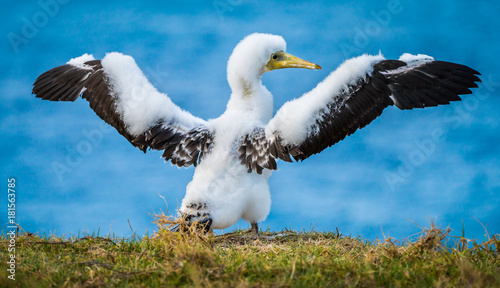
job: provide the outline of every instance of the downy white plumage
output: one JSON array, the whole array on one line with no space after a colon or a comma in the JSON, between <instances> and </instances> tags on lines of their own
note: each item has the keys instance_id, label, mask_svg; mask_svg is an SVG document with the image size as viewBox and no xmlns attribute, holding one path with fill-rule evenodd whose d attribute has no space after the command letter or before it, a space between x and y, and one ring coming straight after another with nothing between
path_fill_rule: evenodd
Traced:
<instances>
[{"instance_id":1,"label":"downy white plumage","mask_svg":"<svg viewBox=\"0 0 500 288\"><path fill-rule=\"evenodd\" d=\"M73 59L66 64L45 72L35 82L33 92L40 98L53 101L74 101L80 96L88 100L91 107L102 119L114 127L135 146L144 151L148 149L164 150L163 157L179 166L196 166L193 180L187 185L186 194L178 213L192 222L204 223L206 229L219 229L229 227L241 218L253 224L254 232L258 232L257 223L265 220L270 211L271 201L268 179L277 166L276 160L302 160L336 143L371 122L388 106L395 105L401 109L421 108L443 104L460 99L458 95L471 93L469 89L476 86L478 72L466 66L434 60L431 56L405 54L398 60L385 60L382 55L363 55L346 61L315 88L301 97L284 104L273 118L273 96L262 83L261 78L265 72L283 68L297 68L320 69L318 65L308 62L286 53L286 43L281 36L256 33L246 37L235 48L228 61L227 76L232 93L225 112L218 118L206 121L194 116L175 105L166 94L159 93L147 79L131 57L116 53L109 53L100 61L87 54Z\"/></svg>"}]
</instances>

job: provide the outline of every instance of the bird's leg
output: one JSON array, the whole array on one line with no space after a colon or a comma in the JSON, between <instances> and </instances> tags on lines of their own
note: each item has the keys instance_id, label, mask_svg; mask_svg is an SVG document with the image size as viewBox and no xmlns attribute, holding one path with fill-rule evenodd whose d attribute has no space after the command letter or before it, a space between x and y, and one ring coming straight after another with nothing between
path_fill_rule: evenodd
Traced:
<instances>
[{"instance_id":1,"label":"bird's leg","mask_svg":"<svg viewBox=\"0 0 500 288\"><path fill-rule=\"evenodd\" d=\"M254 237L257 238L260 236L259 233L258 223L251 223L251 230Z\"/></svg>"}]
</instances>

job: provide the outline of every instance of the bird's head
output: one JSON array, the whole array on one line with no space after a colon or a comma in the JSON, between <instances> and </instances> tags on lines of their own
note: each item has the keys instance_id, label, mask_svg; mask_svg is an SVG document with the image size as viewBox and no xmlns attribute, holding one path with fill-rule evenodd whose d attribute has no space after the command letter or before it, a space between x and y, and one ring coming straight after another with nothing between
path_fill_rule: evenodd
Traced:
<instances>
[{"instance_id":1,"label":"bird's head","mask_svg":"<svg viewBox=\"0 0 500 288\"><path fill-rule=\"evenodd\" d=\"M244 38L234 49L232 54L229 59L227 71L228 75L228 82L233 90L237 87L243 85L253 86L254 82L259 80L263 73L277 69L288 68L322 69L319 65L306 61L290 54L286 53L286 41L280 36L268 34L254 33Z\"/></svg>"}]
</instances>

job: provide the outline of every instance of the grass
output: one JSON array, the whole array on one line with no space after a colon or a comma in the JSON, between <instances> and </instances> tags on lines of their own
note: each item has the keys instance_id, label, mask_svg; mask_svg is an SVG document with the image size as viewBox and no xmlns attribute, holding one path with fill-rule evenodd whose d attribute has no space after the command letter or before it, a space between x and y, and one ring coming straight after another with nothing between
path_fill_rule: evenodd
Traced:
<instances>
[{"instance_id":1,"label":"grass","mask_svg":"<svg viewBox=\"0 0 500 288\"><path fill-rule=\"evenodd\" d=\"M16 244L16 281L8 279L9 272L4 269L0 270L0 287L100 287L104 286L121 287L348 287L500 287L500 259L499 255L500 235L491 236L481 243L460 237L451 237L449 229L442 230L432 225L413 240L400 243L390 239L383 241L370 241L344 236L339 233L301 232L286 231L261 233L261 238L253 239L247 231L240 231L218 236L193 233L172 233L163 228L153 236L121 238L92 235L68 238L35 235L27 232L19 233ZM162 228L171 224L171 220L159 215L156 222ZM9 257L7 250L1 249L2 262ZM0 242L7 243L7 238L3 235Z\"/></svg>"}]
</instances>

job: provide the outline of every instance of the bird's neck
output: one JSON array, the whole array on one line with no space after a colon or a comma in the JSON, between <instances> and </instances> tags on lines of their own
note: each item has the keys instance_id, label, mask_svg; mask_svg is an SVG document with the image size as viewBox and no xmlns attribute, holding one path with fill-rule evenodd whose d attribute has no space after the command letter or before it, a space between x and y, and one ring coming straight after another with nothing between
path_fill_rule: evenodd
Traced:
<instances>
[{"instance_id":1,"label":"bird's neck","mask_svg":"<svg viewBox=\"0 0 500 288\"><path fill-rule=\"evenodd\" d=\"M261 79L261 75L260 75L254 79L248 80L241 77L238 82L231 83L232 94L227 106L226 112L233 113L240 113L240 116L252 120L260 121L266 123L271 119L273 110L273 98L271 94L262 83Z\"/></svg>"},{"instance_id":2,"label":"bird's neck","mask_svg":"<svg viewBox=\"0 0 500 288\"><path fill-rule=\"evenodd\" d=\"M230 83L231 88L232 90L232 94L235 95L240 96L244 98L253 95L259 91L261 87L264 87L262 83L261 78L262 75L259 75L252 79L248 79L245 77L239 77L233 81L235 83Z\"/></svg>"}]
</instances>

